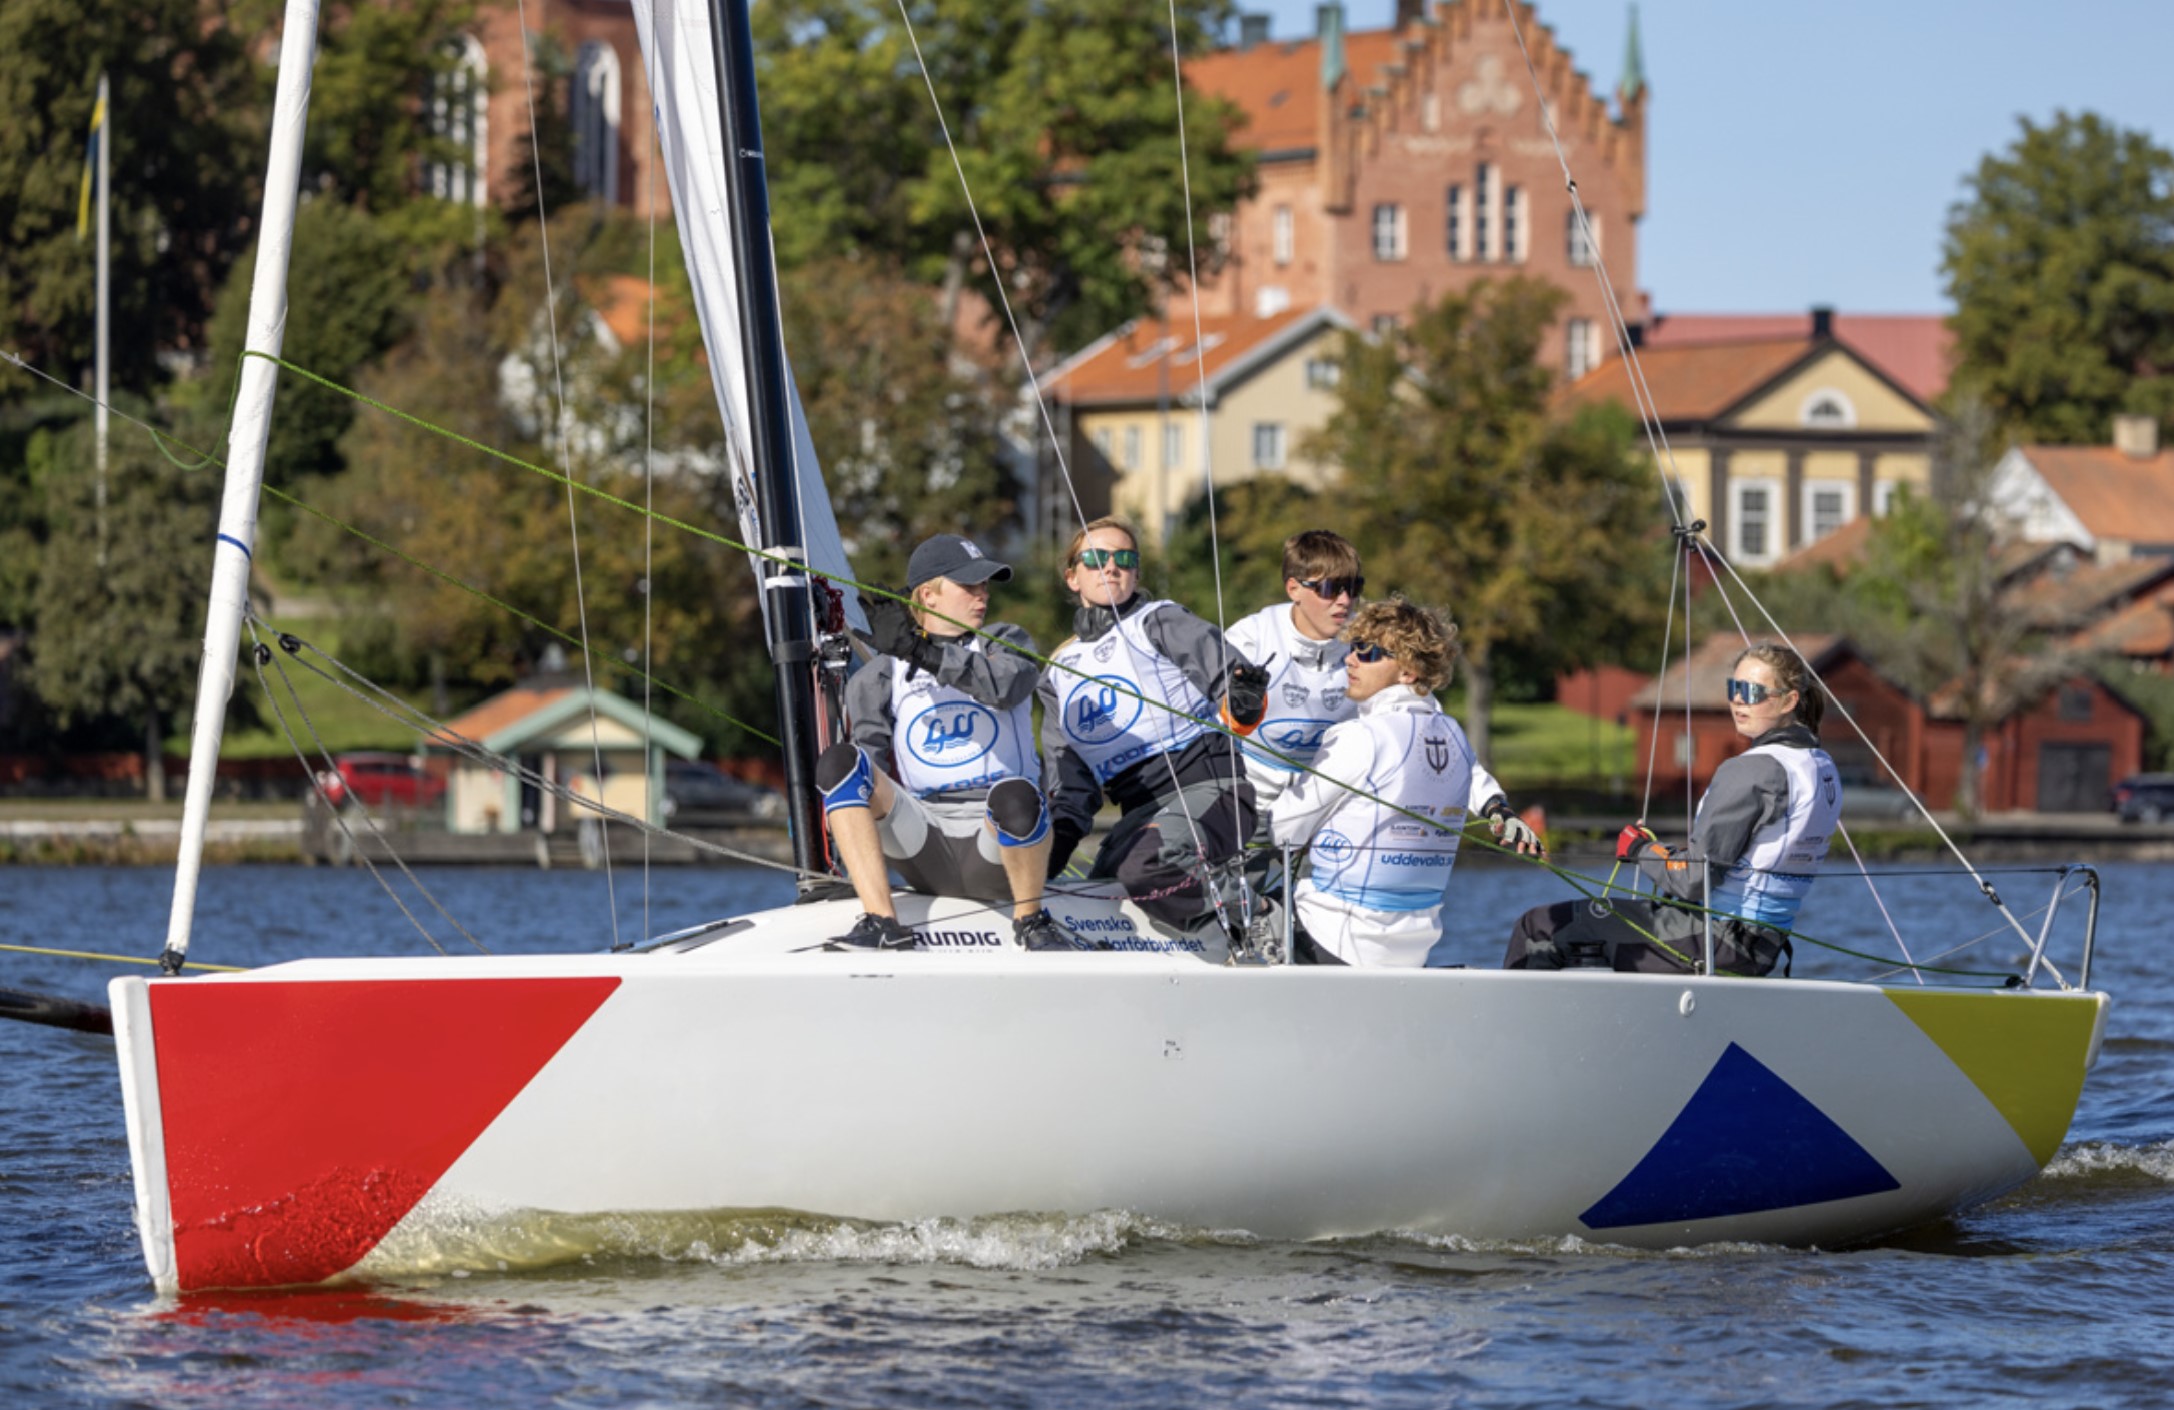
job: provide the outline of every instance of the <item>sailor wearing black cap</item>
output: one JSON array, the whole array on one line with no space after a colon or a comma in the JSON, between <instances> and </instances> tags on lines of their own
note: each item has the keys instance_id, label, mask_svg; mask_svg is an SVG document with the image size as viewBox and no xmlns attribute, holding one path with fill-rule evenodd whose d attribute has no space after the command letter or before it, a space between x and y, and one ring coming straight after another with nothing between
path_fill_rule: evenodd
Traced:
<instances>
[{"instance_id":1,"label":"sailor wearing black cap","mask_svg":"<svg viewBox=\"0 0 2174 1410\"><path fill-rule=\"evenodd\" d=\"M937 535L920 544L909 558L907 602L861 598L869 619L868 643L879 657L849 679L845 701L851 736L822 754L816 769L833 841L866 914L834 947L892 949L914 948L916 935L897 920L886 862L916 891L1013 904L1015 938L1029 950L1079 947L1042 906L1051 835L1031 730L1031 703L1038 676L1034 642L1021 627L1001 622L984 628L993 582L1010 580L1013 570L957 535Z\"/></svg>"}]
</instances>

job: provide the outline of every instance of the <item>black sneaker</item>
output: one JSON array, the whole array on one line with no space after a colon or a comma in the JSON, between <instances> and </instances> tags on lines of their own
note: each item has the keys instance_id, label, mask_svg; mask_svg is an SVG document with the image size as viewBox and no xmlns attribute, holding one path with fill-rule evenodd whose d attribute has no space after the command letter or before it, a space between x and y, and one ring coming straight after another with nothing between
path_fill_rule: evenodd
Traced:
<instances>
[{"instance_id":1,"label":"black sneaker","mask_svg":"<svg viewBox=\"0 0 2174 1410\"><path fill-rule=\"evenodd\" d=\"M1075 934L1059 924L1046 909L1040 909L1031 915L1014 920L1014 937L1026 950L1037 952L1078 950L1089 948Z\"/></svg>"},{"instance_id":2,"label":"black sneaker","mask_svg":"<svg viewBox=\"0 0 2174 1410\"><path fill-rule=\"evenodd\" d=\"M918 942L916 934L893 917L864 914L848 933L825 942L823 948L827 950L864 950L890 951L916 949Z\"/></svg>"}]
</instances>

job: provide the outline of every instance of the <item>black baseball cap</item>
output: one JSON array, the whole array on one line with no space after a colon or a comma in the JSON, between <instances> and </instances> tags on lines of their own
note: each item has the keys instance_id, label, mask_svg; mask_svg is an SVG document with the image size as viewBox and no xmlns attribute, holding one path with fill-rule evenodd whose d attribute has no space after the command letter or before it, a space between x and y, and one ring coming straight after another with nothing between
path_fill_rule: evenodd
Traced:
<instances>
[{"instance_id":1,"label":"black baseball cap","mask_svg":"<svg viewBox=\"0 0 2174 1410\"><path fill-rule=\"evenodd\" d=\"M988 581L1009 581L1013 575L1010 565L988 558L971 540L955 535L935 535L916 546L909 560L907 588L911 590L941 576L961 585L973 585Z\"/></svg>"}]
</instances>

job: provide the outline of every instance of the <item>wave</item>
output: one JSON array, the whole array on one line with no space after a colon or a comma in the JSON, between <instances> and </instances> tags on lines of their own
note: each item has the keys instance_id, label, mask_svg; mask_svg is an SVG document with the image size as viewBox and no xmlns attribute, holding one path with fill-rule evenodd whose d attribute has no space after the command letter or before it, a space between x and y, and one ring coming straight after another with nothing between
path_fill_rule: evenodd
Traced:
<instances>
[{"instance_id":1,"label":"wave","mask_svg":"<svg viewBox=\"0 0 2174 1410\"><path fill-rule=\"evenodd\" d=\"M2174 1184L2174 1139L2135 1146L2104 1142L2075 1143L2062 1148L2040 1176L2041 1181L2077 1181L2112 1187L2142 1187Z\"/></svg>"}]
</instances>

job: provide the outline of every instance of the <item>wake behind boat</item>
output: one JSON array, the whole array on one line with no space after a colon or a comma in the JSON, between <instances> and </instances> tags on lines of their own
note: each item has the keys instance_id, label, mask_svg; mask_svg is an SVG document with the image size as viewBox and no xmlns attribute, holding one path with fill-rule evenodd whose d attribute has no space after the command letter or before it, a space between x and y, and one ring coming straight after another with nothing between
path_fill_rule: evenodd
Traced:
<instances>
[{"instance_id":1,"label":"wake behind boat","mask_svg":"<svg viewBox=\"0 0 2174 1410\"><path fill-rule=\"evenodd\" d=\"M1493 1240L1566 1236L1656 1247L1730 1240L1833 1244L1861 1240L1970 1207L2031 1178L2058 1149L2102 1036L2106 998L2089 991L2089 921L2077 988L2043 992L1692 976L1320 968L1233 963L1219 927L1174 931L1115 894L1050 894L1055 919L1101 951L1025 954L985 905L900 895L900 917L924 942L913 952L825 951L856 910L831 900L727 919L630 951L595 955L296 961L244 974L116 980L111 989L140 1229L150 1274L164 1291L274 1285L430 1271L523 1221L766 1210L877 1220L1110 1210L1290 1238L1411 1230ZM827 506L800 495L812 464L777 340L744 5L722 16L666 3L637 8L720 398L744 482L784 713L796 853L803 876L821 872L820 825L807 775L820 717L810 575L831 554ZM306 93L314 6L290 4L250 348L239 405L200 701L223 700L238 652ZM168 967L185 963L196 860L213 769L194 767ZM216 758L220 710L199 708L194 758ZM2024 979L2044 973L2051 914Z\"/></svg>"}]
</instances>

